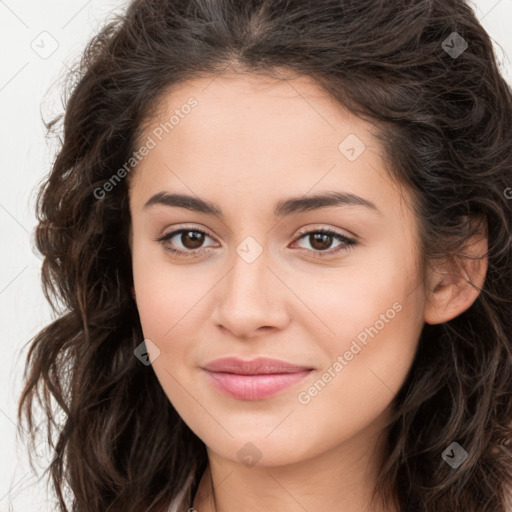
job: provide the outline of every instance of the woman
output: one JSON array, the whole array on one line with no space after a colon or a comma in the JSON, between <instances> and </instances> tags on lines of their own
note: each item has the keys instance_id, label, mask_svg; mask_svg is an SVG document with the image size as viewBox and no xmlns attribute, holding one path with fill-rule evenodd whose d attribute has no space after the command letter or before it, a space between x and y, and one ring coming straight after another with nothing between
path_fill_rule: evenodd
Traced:
<instances>
[{"instance_id":1,"label":"woman","mask_svg":"<svg viewBox=\"0 0 512 512\"><path fill-rule=\"evenodd\" d=\"M62 300L66 310L32 340L19 414L32 430L31 406L39 392L47 408L48 428L58 434L54 458L49 469L62 511L215 511L248 510L376 512L509 511L512 479L511 239L512 93L498 70L490 39L464 1L321 1L139 0L131 3L124 15L110 22L88 45L65 111L63 144L39 197L36 242L44 257L43 280L48 300ZM65 420L53 424L52 399L58 403ZM66 481L73 497L69 504L63 499Z\"/></svg>"}]
</instances>

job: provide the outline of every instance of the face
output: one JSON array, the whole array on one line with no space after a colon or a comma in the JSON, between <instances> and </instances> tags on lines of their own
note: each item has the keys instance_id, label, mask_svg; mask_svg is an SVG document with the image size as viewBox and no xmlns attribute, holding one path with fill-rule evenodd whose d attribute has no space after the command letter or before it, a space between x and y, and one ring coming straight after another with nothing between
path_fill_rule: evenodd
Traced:
<instances>
[{"instance_id":1,"label":"face","mask_svg":"<svg viewBox=\"0 0 512 512\"><path fill-rule=\"evenodd\" d=\"M163 98L159 114L140 137L141 157L130 182L131 242L136 302L153 369L167 396L181 417L214 453L236 462L250 458L262 465L284 465L320 455L382 430L391 403L412 363L423 322L424 290L419 278L418 231L407 192L391 181L386 171L382 151L372 133L376 129L330 99L310 78L298 78L288 82L252 75L225 75L189 81ZM261 357L281 361L271 364L208 366L219 358L236 358L244 363ZM187 201L171 195L192 196Z\"/></svg>"}]
</instances>

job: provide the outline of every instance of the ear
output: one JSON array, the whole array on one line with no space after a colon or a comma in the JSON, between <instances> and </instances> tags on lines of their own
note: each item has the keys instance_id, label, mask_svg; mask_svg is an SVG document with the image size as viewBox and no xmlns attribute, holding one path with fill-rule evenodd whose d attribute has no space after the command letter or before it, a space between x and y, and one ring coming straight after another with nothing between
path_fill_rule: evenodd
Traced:
<instances>
[{"instance_id":1,"label":"ear","mask_svg":"<svg viewBox=\"0 0 512 512\"><path fill-rule=\"evenodd\" d=\"M488 240L485 232L480 232L469 240L464 256L458 256L454 259L446 257L431 270L428 281L427 298L424 311L424 321L429 324L437 324L449 321L467 310L477 298L483 286L487 270L487 260Z\"/></svg>"}]
</instances>

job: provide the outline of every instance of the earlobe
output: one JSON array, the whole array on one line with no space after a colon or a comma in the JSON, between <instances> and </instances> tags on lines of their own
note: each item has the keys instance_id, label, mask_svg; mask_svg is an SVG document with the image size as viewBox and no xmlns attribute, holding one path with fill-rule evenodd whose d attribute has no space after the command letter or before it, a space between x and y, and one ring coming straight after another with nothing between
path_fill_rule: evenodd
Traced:
<instances>
[{"instance_id":1,"label":"earlobe","mask_svg":"<svg viewBox=\"0 0 512 512\"><path fill-rule=\"evenodd\" d=\"M427 291L427 299L424 312L424 321L429 324L437 324L449 321L467 310L477 298L483 287L487 270L487 237L482 235L472 238L465 257L460 257L455 261L446 259L431 270L429 280L430 287Z\"/></svg>"}]
</instances>

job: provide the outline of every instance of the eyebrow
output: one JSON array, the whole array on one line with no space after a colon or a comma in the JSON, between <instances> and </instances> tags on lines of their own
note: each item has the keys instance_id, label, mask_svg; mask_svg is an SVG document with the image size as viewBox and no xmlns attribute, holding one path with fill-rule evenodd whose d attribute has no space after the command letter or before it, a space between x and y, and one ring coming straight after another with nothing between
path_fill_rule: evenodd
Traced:
<instances>
[{"instance_id":1,"label":"eyebrow","mask_svg":"<svg viewBox=\"0 0 512 512\"><path fill-rule=\"evenodd\" d=\"M282 200L277 203L274 209L274 217L281 217L288 216L295 213L300 213L333 206L361 206L382 214L373 202L352 193L331 191L332 192L321 193L309 196L294 197ZM160 192L155 194L144 204L143 209L146 209L154 205L162 205L183 208L195 212L204 213L218 217L223 219L223 214L221 208L215 203L196 197L184 194L173 194L165 192Z\"/></svg>"}]
</instances>

